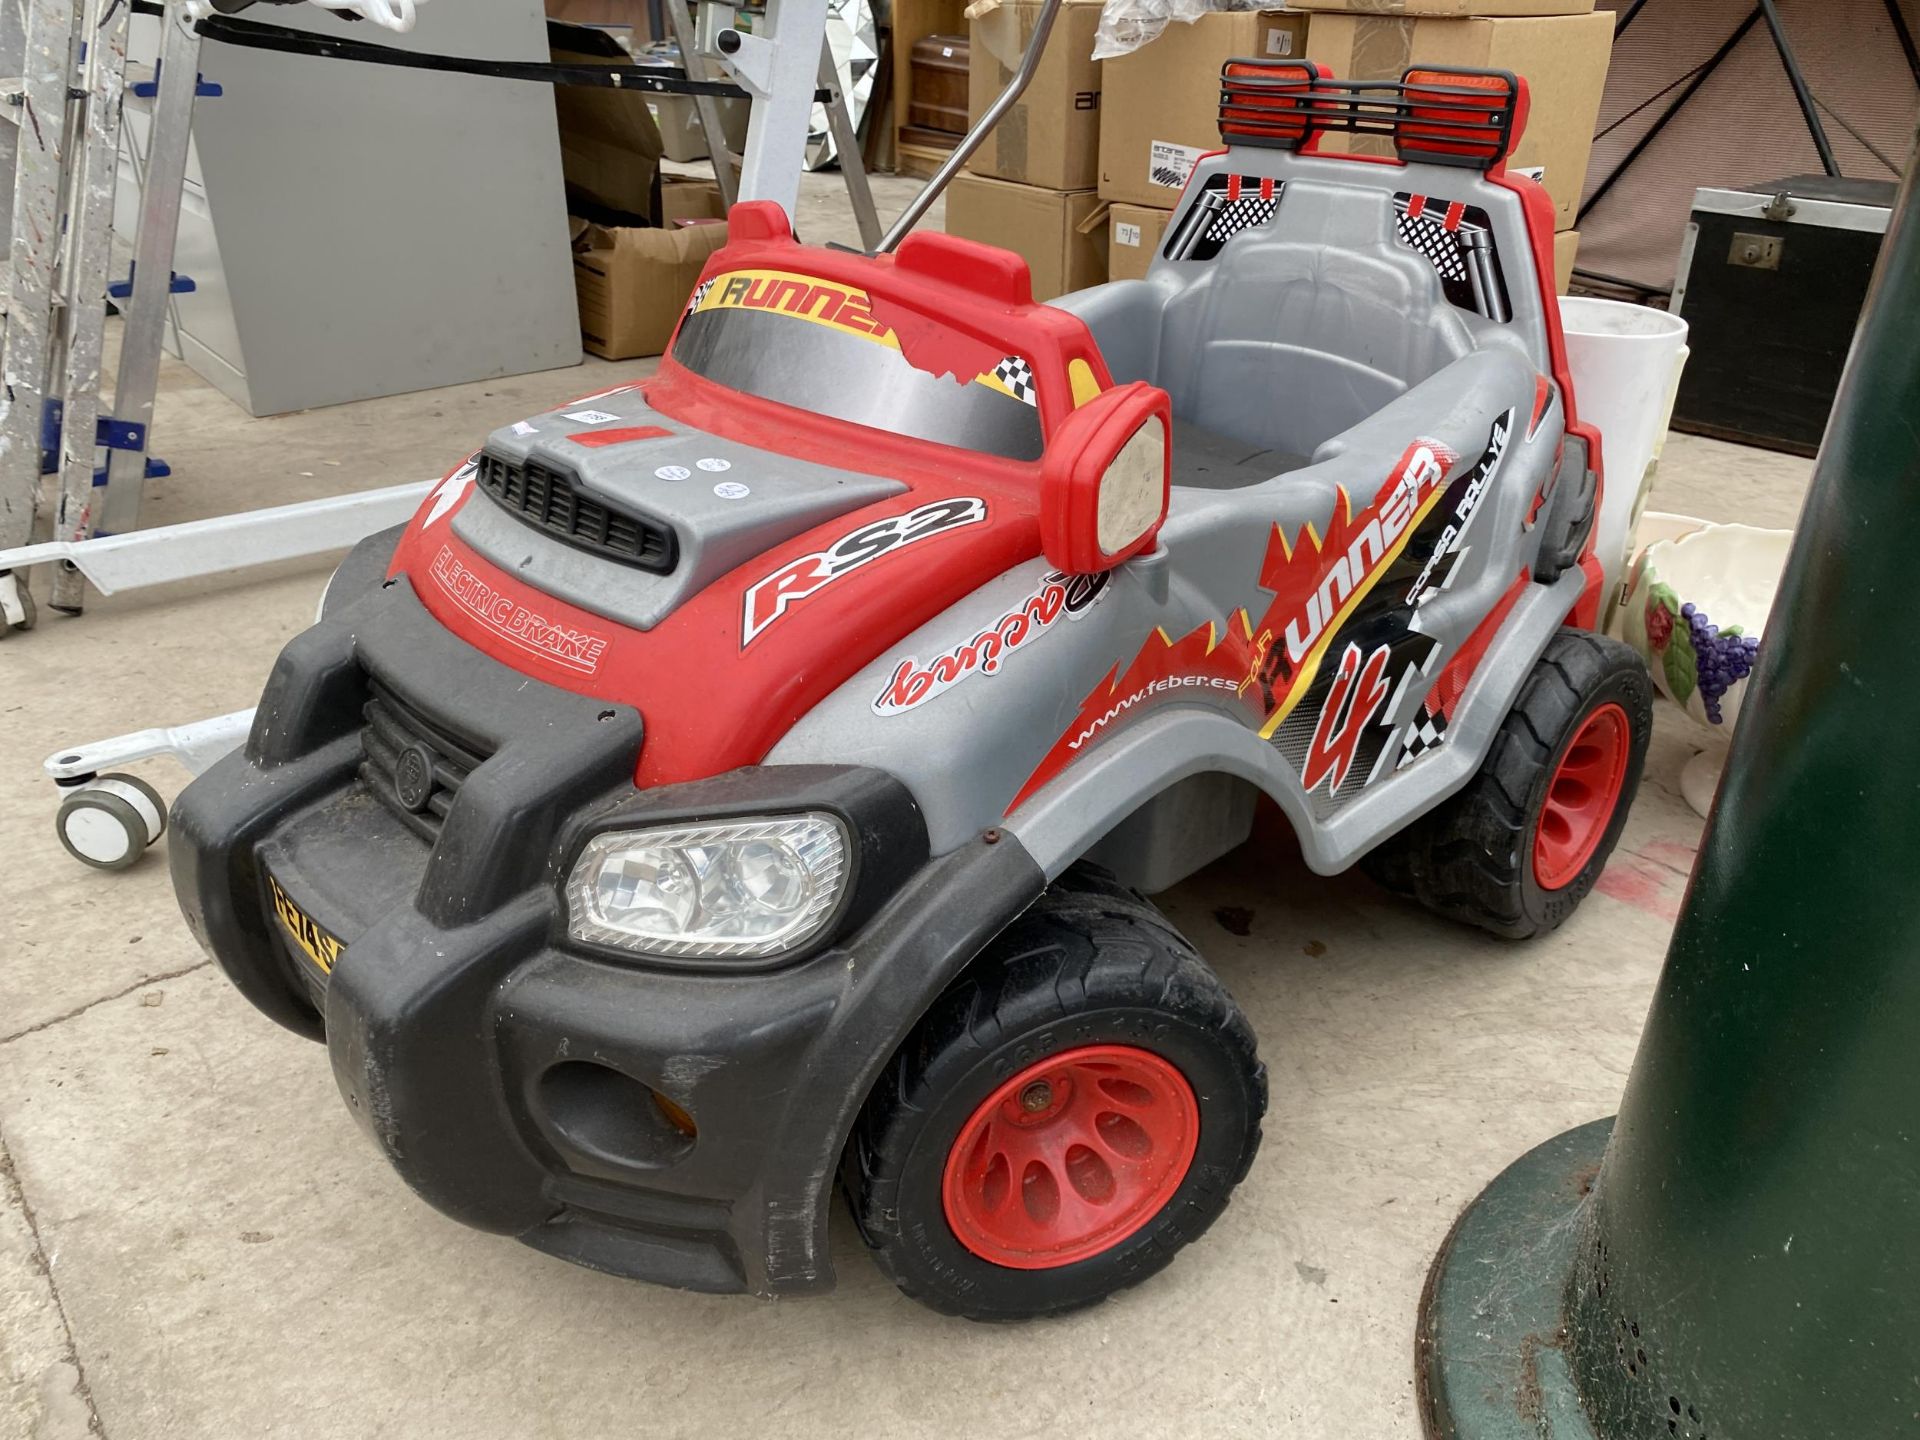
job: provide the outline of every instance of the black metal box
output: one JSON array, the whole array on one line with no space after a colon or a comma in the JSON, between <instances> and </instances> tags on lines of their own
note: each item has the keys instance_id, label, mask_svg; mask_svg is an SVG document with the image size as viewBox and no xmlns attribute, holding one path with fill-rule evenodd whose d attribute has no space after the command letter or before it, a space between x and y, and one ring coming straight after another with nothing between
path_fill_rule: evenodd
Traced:
<instances>
[{"instance_id":1,"label":"black metal box","mask_svg":"<svg viewBox=\"0 0 1920 1440\"><path fill-rule=\"evenodd\" d=\"M1807 455L1817 450L1863 305L1896 190L1886 181L1801 176L1732 189L1699 188L1680 257L1671 308L1688 322L1691 353L1678 390L1672 422L1675 429Z\"/></svg>"}]
</instances>

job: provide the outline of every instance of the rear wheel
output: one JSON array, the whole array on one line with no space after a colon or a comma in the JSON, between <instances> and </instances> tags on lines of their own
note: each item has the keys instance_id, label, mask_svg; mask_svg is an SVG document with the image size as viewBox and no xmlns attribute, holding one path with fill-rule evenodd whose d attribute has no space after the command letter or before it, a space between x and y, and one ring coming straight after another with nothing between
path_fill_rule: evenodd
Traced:
<instances>
[{"instance_id":1,"label":"rear wheel","mask_svg":"<svg viewBox=\"0 0 1920 1440\"><path fill-rule=\"evenodd\" d=\"M942 1311L981 1320L1021 1319L1089 1305L1156 1272L1218 1217L1256 1152L1267 1089L1250 1026L1216 977L1154 907L1092 867L1081 867L1051 887L931 1009L877 1084L850 1141L841 1179L856 1219L881 1268L908 1294Z\"/></svg>"},{"instance_id":2,"label":"rear wheel","mask_svg":"<svg viewBox=\"0 0 1920 1440\"><path fill-rule=\"evenodd\" d=\"M1565 630L1554 637L1498 731L1479 772L1465 789L1369 855L1364 866L1376 880L1442 914L1511 938L1525 938L1557 928L1589 893L1618 839L1638 785L1652 721L1652 685L1644 665L1633 651L1616 640L1588 632Z\"/></svg>"}]
</instances>

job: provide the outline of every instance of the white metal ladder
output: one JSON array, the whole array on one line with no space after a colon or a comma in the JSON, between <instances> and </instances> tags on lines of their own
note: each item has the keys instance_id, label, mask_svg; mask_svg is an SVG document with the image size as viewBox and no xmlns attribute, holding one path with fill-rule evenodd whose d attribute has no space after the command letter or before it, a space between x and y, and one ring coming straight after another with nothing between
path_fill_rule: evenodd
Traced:
<instances>
[{"instance_id":1,"label":"white metal ladder","mask_svg":"<svg viewBox=\"0 0 1920 1440\"><path fill-rule=\"evenodd\" d=\"M0 553L25 545L31 538L45 474L58 474L53 519L56 546L77 543L135 511L148 468L147 443L173 282L172 262L198 76L199 39L177 6L165 6L159 73L143 87L153 93L153 113L131 283L120 303L125 322L111 414L103 408L100 387L119 152L128 82L126 55L133 0L0 0L0 186L11 223L0 376ZM33 624L33 603L17 571L0 571L0 634ZM83 579L70 562L56 565L49 598L56 608L77 612L82 605Z\"/></svg>"},{"instance_id":2,"label":"white metal ladder","mask_svg":"<svg viewBox=\"0 0 1920 1440\"><path fill-rule=\"evenodd\" d=\"M718 78L711 71L721 69L752 96L753 110L737 189L715 99L698 96L694 102L725 208L738 198L772 200L794 217L805 145L796 146L793 137L807 135L816 88L828 92L823 107L863 247L872 251L883 234L866 174L858 133L826 32L828 0L768 0L764 36L735 29L736 9L728 0L663 0L663 8L689 78ZM810 75L806 66L807 36L819 34L819 63Z\"/></svg>"}]
</instances>

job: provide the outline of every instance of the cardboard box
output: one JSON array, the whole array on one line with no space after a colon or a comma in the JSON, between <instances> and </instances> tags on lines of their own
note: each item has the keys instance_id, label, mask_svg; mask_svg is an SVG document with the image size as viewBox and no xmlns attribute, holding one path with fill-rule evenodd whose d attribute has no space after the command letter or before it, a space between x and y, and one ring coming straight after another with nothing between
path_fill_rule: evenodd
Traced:
<instances>
[{"instance_id":1,"label":"cardboard box","mask_svg":"<svg viewBox=\"0 0 1920 1440\"><path fill-rule=\"evenodd\" d=\"M966 167L978 174L1064 191L1094 188L1097 183L1102 65L1090 57L1101 6L1098 0L1068 0L1059 11L1036 71L1023 96L1005 113ZM968 94L970 127L1008 86L1041 11L1039 0L1008 0L972 20Z\"/></svg>"},{"instance_id":2,"label":"cardboard box","mask_svg":"<svg viewBox=\"0 0 1920 1440\"><path fill-rule=\"evenodd\" d=\"M643 93L594 87L553 86L565 188L572 200L644 218L651 213L653 184L663 146ZM555 43L550 54L555 63L601 66L632 63L611 41L591 30L574 29L565 44Z\"/></svg>"},{"instance_id":3,"label":"cardboard box","mask_svg":"<svg viewBox=\"0 0 1920 1440\"><path fill-rule=\"evenodd\" d=\"M719 188L715 181L675 175L662 175L659 225L671 229L689 221L723 219L725 213Z\"/></svg>"},{"instance_id":4,"label":"cardboard box","mask_svg":"<svg viewBox=\"0 0 1920 1440\"><path fill-rule=\"evenodd\" d=\"M1593 11L1595 0L1288 0L1290 8L1314 12L1338 12L1359 14L1451 17L1484 16L1550 16L1584 14Z\"/></svg>"},{"instance_id":5,"label":"cardboard box","mask_svg":"<svg viewBox=\"0 0 1920 1440\"><path fill-rule=\"evenodd\" d=\"M568 23L594 25L630 32L635 46L643 45L655 39L651 29L649 7L645 0L544 0L547 18Z\"/></svg>"},{"instance_id":6,"label":"cardboard box","mask_svg":"<svg viewBox=\"0 0 1920 1440\"><path fill-rule=\"evenodd\" d=\"M1556 230L1572 227L1584 182L1611 51L1614 17L1610 11L1582 15L1530 18L1419 19L1339 14L1316 14L1308 39L1307 57L1325 64L1338 79L1396 81L1409 65L1428 64L1507 70L1529 81L1532 113L1509 168L1538 170L1556 209ZM1390 155L1393 149L1388 138L1328 135L1321 148Z\"/></svg>"},{"instance_id":7,"label":"cardboard box","mask_svg":"<svg viewBox=\"0 0 1920 1440\"><path fill-rule=\"evenodd\" d=\"M1144 278L1161 245L1172 211L1124 203L1117 203L1110 206L1109 222L1108 279L1113 280Z\"/></svg>"},{"instance_id":8,"label":"cardboard box","mask_svg":"<svg viewBox=\"0 0 1920 1440\"><path fill-rule=\"evenodd\" d=\"M1554 247L1555 289L1557 294L1564 295L1568 293L1576 260L1580 234L1576 229L1556 233Z\"/></svg>"},{"instance_id":9,"label":"cardboard box","mask_svg":"<svg viewBox=\"0 0 1920 1440\"><path fill-rule=\"evenodd\" d=\"M1132 53L1103 64L1098 190L1105 200L1165 208L1175 204L1199 156L1220 148L1218 117L1221 67L1227 59L1250 57L1284 58L1303 55L1310 39L1308 17L1294 12L1210 12L1191 24L1173 23L1160 37Z\"/></svg>"},{"instance_id":10,"label":"cardboard box","mask_svg":"<svg viewBox=\"0 0 1920 1440\"><path fill-rule=\"evenodd\" d=\"M576 288L584 347L594 355L613 360L662 354L709 256L725 242L727 226L720 223L699 223L675 229L605 227L572 220Z\"/></svg>"},{"instance_id":11,"label":"cardboard box","mask_svg":"<svg viewBox=\"0 0 1920 1440\"><path fill-rule=\"evenodd\" d=\"M1031 272L1033 296L1037 302L1104 281L1107 273L1107 228L1104 202L1091 190L1064 192L963 173L951 184L946 201L946 228L948 233L1013 250L1027 260Z\"/></svg>"},{"instance_id":12,"label":"cardboard box","mask_svg":"<svg viewBox=\"0 0 1920 1440\"><path fill-rule=\"evenodd\" d=\"M676 162L688 163L708 158L709 148L693 97L661 94L647 97L648 110L661 136L665 157ZM742 99L721 98L717 100L723 142L732 155L743 152L750 114L750 102Z\"/></svg>"}]
</instances>

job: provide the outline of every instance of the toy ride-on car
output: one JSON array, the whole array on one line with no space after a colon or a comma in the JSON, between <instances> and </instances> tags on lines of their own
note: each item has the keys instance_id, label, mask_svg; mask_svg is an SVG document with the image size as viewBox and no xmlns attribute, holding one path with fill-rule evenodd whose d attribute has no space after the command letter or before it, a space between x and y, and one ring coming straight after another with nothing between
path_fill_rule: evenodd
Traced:
<instances>
[{"instance_id":1,"label":"toy ride-on car","mask_svg":"<svg viewBox=\"0 0 1920 1440\"><path fill-rule=\"evenodd\" d=\"M1601 470L1597 436L1577 422L1549 271L1550 213L1536 185L1504 170L1527 100L1513 76L1422 70L1393 85L1342 86L1308 66L1234 62L1223 76L1222 151L1199 162L1149 274L1036 306L1016 256L944 235L917 235L880 258L799 245L776 206L738 205L655 376L501 429L436 488L407 527L363 543L333 578L320 620L279 656L246 746L192 783L174 809L171 867L187 918L237 986L270 1017L325 1044L345 1100L414 1190L451 1217L595 1268L697 1289L786 1294L829 1286L828 1205L836 1179L878 1263L912 1296L972 1318L1023 1317L1085 1305L1156 1271L1218 1216L1254 1158L1267 1092L1250 1025L1192 946L1145 899L1242 842L1261 793L1285 812L1315 872L1365 863L1390 886L1444 913L1518 939L1559 925L1588 891L1623 825L1650 729L1650 682L1630 650L1592 633L1602 580L1589 545ZM1324 129L1392 135L1394 162L1318 153Z\"/></svg>"}]
</instances>

